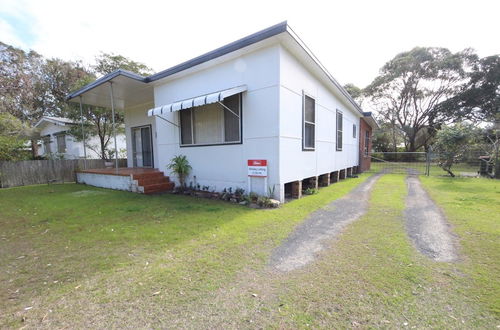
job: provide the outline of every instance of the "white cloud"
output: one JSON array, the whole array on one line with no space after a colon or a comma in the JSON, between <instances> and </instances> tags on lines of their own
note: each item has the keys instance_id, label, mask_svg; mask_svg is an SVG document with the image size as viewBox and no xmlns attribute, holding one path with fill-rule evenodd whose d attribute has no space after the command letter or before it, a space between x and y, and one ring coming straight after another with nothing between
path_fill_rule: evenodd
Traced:
<instances>
[{"instance_id":1,"label":"white cloud","mask_svg":"<svg viewBox=\"0 0 500 330\"><path fill-rule=\"evenodd\" d=\"M342 83L351 82L364 87L375 77L380 67L399 52L411 49L415 46L443 46L455 51L472 46L483 56L500 53L496 15L500 8L499 1L410 1L268 1L257 0L251 1L112 1L98 0L74 1L0 0L0 12L22 18L36 37L28 46L45 55L83 61L90 63L99 51L118 53L150 65L157 71L191 58L266 27L287 19L292 27L329 70ZM22 44L10 26L0 20L0 41Z\"/></svg>"}]
</instances>

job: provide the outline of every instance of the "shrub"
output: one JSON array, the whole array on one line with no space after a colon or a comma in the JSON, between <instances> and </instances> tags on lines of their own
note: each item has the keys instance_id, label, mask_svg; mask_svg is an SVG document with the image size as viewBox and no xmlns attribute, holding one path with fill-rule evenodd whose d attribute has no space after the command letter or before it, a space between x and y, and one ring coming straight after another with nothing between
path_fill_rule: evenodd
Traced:
<instances>
[{"instance_id":1,"label":"shrub","mask_svg":"<svg viewBox=\"0 0 500 330\"><path fill-rule=\"evenodd\" d=\"M192 168L189 164L189 163L185 155L178 155L174 157L173 157L171 161L167 166L167 168L171 170L177 175L179 179L180 185L183 188L185 188L185 179L189 174Z\"/></svg>"}]
</instances>

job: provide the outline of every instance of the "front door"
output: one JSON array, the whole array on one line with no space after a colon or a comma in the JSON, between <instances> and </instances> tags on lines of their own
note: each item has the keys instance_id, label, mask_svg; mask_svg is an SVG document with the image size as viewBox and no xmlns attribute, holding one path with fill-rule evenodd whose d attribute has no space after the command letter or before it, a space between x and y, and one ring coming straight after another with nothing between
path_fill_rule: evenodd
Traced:
<instances>
[{"instance_id":1,"label":"front door","mask_svg":"<svg viewBox=\"0 0 500 330\"><path fill-rule=\"evenodd\" d=\"M132 138L133 160L133 167L153 167L153 154L151 132L151 125L145 126L132 128Z\"/></svg>"}]
</instances>

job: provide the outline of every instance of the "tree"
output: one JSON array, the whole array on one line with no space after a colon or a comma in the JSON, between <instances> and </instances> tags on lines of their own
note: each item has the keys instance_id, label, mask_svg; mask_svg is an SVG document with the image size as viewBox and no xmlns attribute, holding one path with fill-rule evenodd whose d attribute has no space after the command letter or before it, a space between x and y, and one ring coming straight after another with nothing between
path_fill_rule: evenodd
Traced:
<instances>
[{"instance_id":1,"label":"tree","mask_svg":"<svg viewBox=\"0 0 500 330\"><path fill-rule=\"evenodd\" d=\"M455 177L455 175L452 171L452 166L464 155L472 141L474 136L474 128L469 125L458 124L451 126L446 126L439 130L436 135L436 140L433 146L438 158L438 165L445 171L451 175L449 176Z\"/></svg>"},{"instance_id":2,"label":"tree","mask_svg":"<svg viewBox=\"0 0 500 330\"><path fill-rule=\"evenodd\" d=\"M25 136L27 129L19 119L8 113L0 113L0 160L7 160L12 161L26 158L26 154L23 149L27 140Z\"/></svg>"},{"instance_id":3,"label":"tree","mask_svg":"<svg viewBox=\"0 0 500 330\"><path fill-rule=\"evenodd\" d=\"M403 133L406 151L413 152L423 147L427 147L431 138L439 127L450 120L449 114L439 111L438 104L456 95L467 78L467 71L478 57L469 49L456 53L452 53L444 48L429 48L417 47L409 51L401 53L383 66L379 76L365 89L365 93L369 96L374 106L385 120Z\"/></svg>"},{"instance_id":4,"label":"tree","mask_svg":"<svg viewBox=\"0 0 500 330\"><path fill-rule=\"evenodd\" d=\"M31 127L45 115L59 116L67 110L68 106L64 98L75 83L84 76L85 72L78 62L67 62L57 59L46 59L34 51L27 52L0 42L0 112L6 112L19 119L26 126ZM36 131L32 130L31 142L33 159L37 157L38 136Z\"/></svg>"},{"instance_id":5,"label":"tree","mask_svg":"<svg viewBox=\"0 0 500 330\"><path fill-rule=\"evenodd\" d=\"M403 142L403 137L401 133L397 129L395 126L388 122L381 121L378 129L374 130L372 144L374 151L381 152L387 152L396 151L399 144Z\"/></svg>"},{"instance_id":6,"label":"tree","mask_svg":"<svg viewBox=\"0 0 500 330\"><path fill-rule=\"evenodd\" d=\"M447 112L453 115L458 121L469 120L474 122L483 121L492 123L500 121L500 55L495 55L479 59L474 63L472 70L468 75L470 79L464 84L456 95L443 102L439 106L439 110L443 112Z\"/></svg>"},{"instance_id":7,"label":"tree","mask_svg":"<svg viewBox=\"0 0 500 330\"><path fill-rule=\"evenodd\" d=\"M343 86L344 88L355 101L359 103L361 98L363 95L363 90L360 88L351 83L349 83Z\"/></svg>"},{"instance_id":8,"label":"tree","mask_svg":"<svg viewBox=\"0 0 500 330\"><path fill-rule=\"evenodd\" d=\"M93 67L94 71L99 74L104 75L110 73L119 69L121 69L136 73L140 75L149 75L153 73L153 70L144 64L139 62L134 61L124 56L111 53L102 53L96 57L96 63Z\"/></svg>"}]
</instances>

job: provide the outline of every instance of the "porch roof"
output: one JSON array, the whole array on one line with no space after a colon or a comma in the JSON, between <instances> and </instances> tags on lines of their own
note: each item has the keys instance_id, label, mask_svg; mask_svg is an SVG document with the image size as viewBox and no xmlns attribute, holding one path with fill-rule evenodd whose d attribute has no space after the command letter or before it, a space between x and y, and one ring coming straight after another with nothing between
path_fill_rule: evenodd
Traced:
<instances>
[{"instance_id":1,"label":"porch roof","mask_svg":"<svg viewBox=\"0 0 500 330\"><path fill-rule=\"evenodd\" d=\"M142 104L153 102L153 86L145 81L145 77L139 75L125 70L120 69L102 77L67 96L67 100L71 102L79 102L81 97L82 104L86 104L110 108L111 106L110 89L110 85L113 84L113 97L115 109L123 110L124 108L136 106Z\"/></svg>"}]
</instances>

